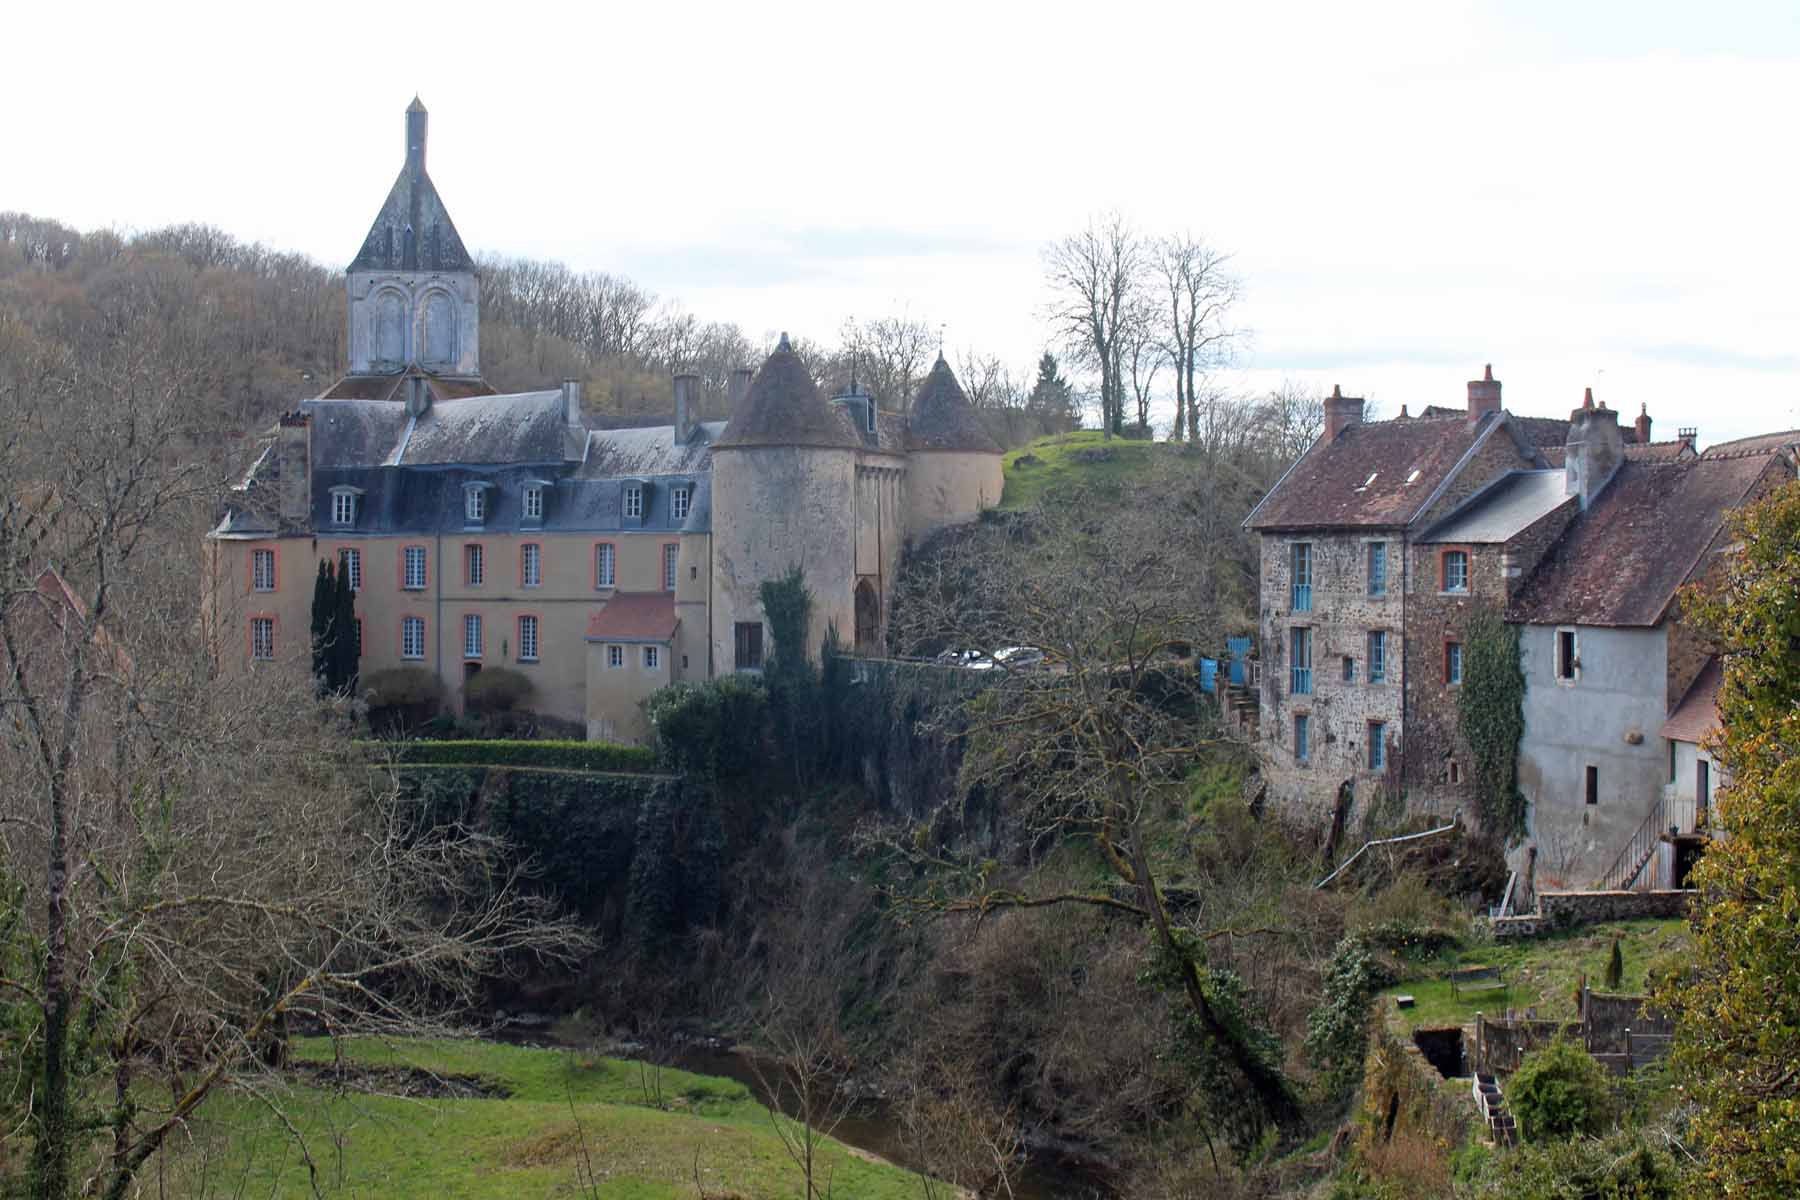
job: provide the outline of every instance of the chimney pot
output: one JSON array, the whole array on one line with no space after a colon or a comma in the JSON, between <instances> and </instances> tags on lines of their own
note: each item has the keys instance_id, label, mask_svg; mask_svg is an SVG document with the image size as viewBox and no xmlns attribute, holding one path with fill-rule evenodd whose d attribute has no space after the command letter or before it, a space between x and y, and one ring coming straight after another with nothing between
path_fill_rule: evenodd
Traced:
<instances>
[{"instance_id":1,"label":"chimney pot","mask_svg":"<svg viewBox=\"0 0 1800 1200\"><path fill-rule=\"evenodd\" d=\"M1590 410L1595 409L1595 404L1591 386L1584 389L1584 394L1583 409Z\"/></svg>"},{"instance_id":2,"label":"chimney pot","mask_svg":"<svg viewBox=\"0 0 1800 1200\"><path fill-rule=\"evenodd\" d=\"M1635 431L1636 439L1639 444L1649 444L1651 440L1652 420L1647 413L1647 403L1641 403L1639 416L1635 422Z\"/></svg>"}]
</instances>

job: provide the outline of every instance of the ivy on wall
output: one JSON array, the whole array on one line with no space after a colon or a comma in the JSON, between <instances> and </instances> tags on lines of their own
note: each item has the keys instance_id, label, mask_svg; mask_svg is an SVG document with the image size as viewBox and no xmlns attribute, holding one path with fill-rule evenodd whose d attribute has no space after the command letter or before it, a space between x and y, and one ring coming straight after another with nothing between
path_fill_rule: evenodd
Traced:
<instances>
[{"instance_id":1,"label":"ivy on wall","mask_svg":"<svg viewBox=\"0 0 1800 1200\"><path fill-rule=\"evenodd\" d=\"M1476 613L1464 632L1464 677L1459 700L1459 726L1473 757L1472 781L1480 823L1485 830L1509 840L1522 836L1525 825L1525 800L1517 785L1517 760L1524 727L1523 704L1525 680L1520 663L1520 632L1493 613Z\"/></svg>"}]
</instances>

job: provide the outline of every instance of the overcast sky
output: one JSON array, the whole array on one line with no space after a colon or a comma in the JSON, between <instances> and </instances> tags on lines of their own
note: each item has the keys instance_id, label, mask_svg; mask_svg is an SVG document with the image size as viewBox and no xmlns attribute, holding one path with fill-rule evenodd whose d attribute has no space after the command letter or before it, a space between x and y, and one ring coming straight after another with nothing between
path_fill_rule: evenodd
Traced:
<instances>
[{"instance_id":1,"label":"overcast sky","mask_svg":"<svg viewBox=\"0 0 1800 1200\"><path fill-rule=\"evenodd\" d=\"M1375 397L1384 411L1463 402L1463 384L1491 360L1513 411L1548 416L1578 405L1583 387L1633 416L1646 401L1660 437L1693 423L1707 441L1800 424L1800 266L1793 125L1800 108L1800 5L1638 0L1376 3L855 4L407 5L403 19L377 4L102 6L25 0L9 9L0 96L7 118L0 204L88 228L197 221L343 265L358 247L403 157L403 109L416 91L432 112L429 168L469 247L620 272L703 317L832 340L844 319L904 311L946 326L949 344L1000 353L1024 374L1044 345L1041 248L1110 207L1151 231L1191 230L1232 255L1246 288L1237 320L1250 331L1233 384L1262 389L1286 377Z\"/></svg>"}]
</instances>

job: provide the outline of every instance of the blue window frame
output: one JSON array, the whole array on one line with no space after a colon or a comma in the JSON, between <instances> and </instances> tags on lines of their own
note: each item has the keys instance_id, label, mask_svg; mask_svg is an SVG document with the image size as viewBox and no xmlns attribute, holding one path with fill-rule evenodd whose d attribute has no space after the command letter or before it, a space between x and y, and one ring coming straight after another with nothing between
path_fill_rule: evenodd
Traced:
<instances>
[{"instance_id":1,"label":"blue window frame","mask_svg":"<svg viewBox=\"0 0 1800 1200\"><path fill-rule=\"evenodd\" d=\"M1296 612L1308 612L1312 610L1312 586L1313 582L1312 545L1308 543L1294 543L1291 547L1292 586L1291 591L1291 609Z\"/></svg>"}]
</instances>

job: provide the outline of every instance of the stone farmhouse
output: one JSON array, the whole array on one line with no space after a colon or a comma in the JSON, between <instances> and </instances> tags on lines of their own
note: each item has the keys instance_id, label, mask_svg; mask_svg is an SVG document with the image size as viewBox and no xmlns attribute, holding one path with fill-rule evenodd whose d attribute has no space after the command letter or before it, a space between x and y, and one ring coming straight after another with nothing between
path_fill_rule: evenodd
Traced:
<instances>
[{"instance_id":1,"label":"stone farmhouse","mask_svg":"<svg viewBox=\"0 0 1800 1200\"><path fill-rule=\"evenodd\" d=\"M882 411L862 393L823 398L786 336L759 369L734 373L727 422L698 420L698 376L675 375L673 422L652 428L596 429L585 423L580 385L501 395L480 376L479 275L426 170L427 111L416 99L406 112L406 161L349 269L349 359L345 376L279 419L205 540L208 609L224 664L243 667L309 655L310 605L318 562L336 559L352 577L363 676L396 665L429 669L453 698L478 671L502 665L532 680L531 709L585 726L589 738L634 741L647 736L640 701L667 683L760 669L771 645L757 593L761 584L801 565L815 598L811 646L833 626L865 651L881 644L895 569L904 545L997 503L1002 489L1001 455L941 355L906 415Z\"/></svg>"},{"instance_id":2,"label":"stone farmhouse","mask_svg":"<svg viewBox=\"0 0 1800 1200\"><path fill-rule=\"evenodd\" d=\"M1677 592L1718 565L1728 513L1795 475L1794 436L1783 435L1696 452L1694 429L1655 443L1646 411L1628 428L1589 392L1567 421L1508 414L1490 369L1468 385L1467 409L1428 408L1419 416L1364 423L1361 401L1333 391L1322 436L1244 521L1261 541L1259 748L1271 800L1310 807L1339 825L1381 799L1435 812L1474 811L1473 757L1458 727L1464 651L1471 620L1486 614L1519 626L1526 687L1518 779L1528 807L1528 842L1572 884L1604 876L1620 887L1653 871L1678 872L1662 833L1673 823L1684 837L1703 827L1709 761L1699 747L1716 687L1705 692L1711 650L1680 621Z\"/></svg>"}]
</instances>

